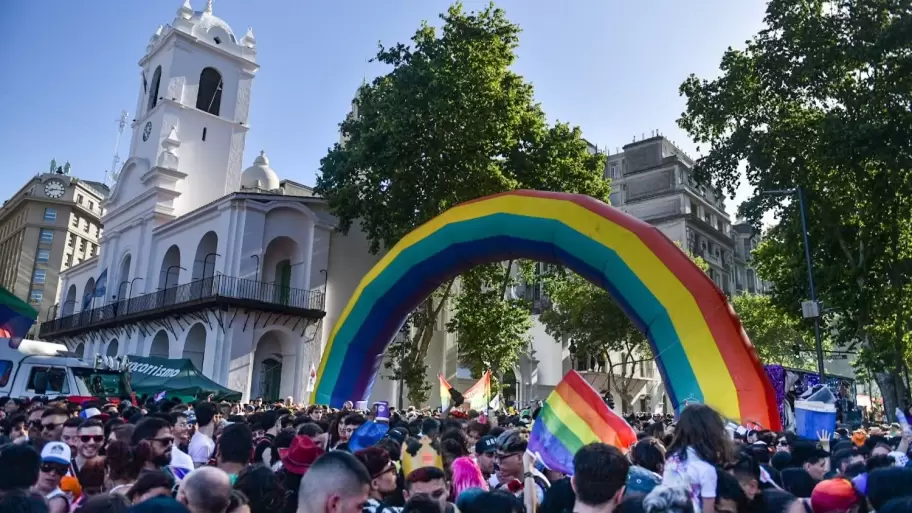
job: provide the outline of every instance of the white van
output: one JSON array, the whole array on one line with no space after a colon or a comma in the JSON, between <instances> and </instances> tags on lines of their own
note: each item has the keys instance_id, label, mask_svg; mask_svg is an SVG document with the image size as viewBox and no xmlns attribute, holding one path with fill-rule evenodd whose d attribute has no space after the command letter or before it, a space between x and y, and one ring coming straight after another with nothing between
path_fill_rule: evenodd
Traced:
<instances>
[{"instance_id":1,"label":"white van","mask_svg":"<svg viewBox=\"0 0 912 513\"><path fill-rule=\"evenodd\" d=\"M101 366L88 363L67 350L63 345L24 339L16 350L11 348L7 339L0 339L0 397L33 397L37 395L44 395L49 397L66 396L85 399L93 397L119 398L129 394L129 384L124 373Z\"/></svg>"}]
</instances>

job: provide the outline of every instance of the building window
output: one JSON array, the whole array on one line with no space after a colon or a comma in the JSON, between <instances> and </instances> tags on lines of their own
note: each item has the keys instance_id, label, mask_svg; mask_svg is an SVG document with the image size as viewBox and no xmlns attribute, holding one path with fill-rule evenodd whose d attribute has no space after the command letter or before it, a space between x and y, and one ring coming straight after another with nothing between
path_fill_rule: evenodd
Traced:
<instances>
[{"instance_id":1,"label":"building window","mask_svg":"<svg viewBox=\"0 0 912 513\"><path fill-rule=\"evenodd\" d=\"M159 94L160 83L161 77L161 66L158 66L154 72L152 79L151 87L149 91L148 104L147 110L151 110L156 106Z\"/></svg>"},{"instance_id":2,"label":"building window","mask_svg":"<svg viewBox=\"0 0 912 513\"><path fill-rule=\"evenodd\" d=\"M78 228L80 220L80 219L78 216L74 215L72 221L72 225L73 227Z\"/></svg>"},{"instance_id":3,"label":"building window","mask_svg":"<svg viewBox=\"0 0 912 513\"><path fill-rule=\"evenodd\" d=\"M64 268L67 268L71 266L72 264L73 255L71 254L67 254L66 257L64 265Z\"/></svg>"},{"instance_id":4,"label":"building window","mask_svg":"<svg viewBox=\"0 0 912 513\"><path fill-rule=\"evenodd\" d=\"M45 208L44 215L44 220L47 221L56 221L57 215L56 209L52 208Z\"/></svg>"},{"instance_id":5,"label":"building window","mask_svg":"<svg viewBox=\"0 0 912 513\"><path fill-rule=\"evenodd\" d=\"M42 269L35 269L33 275L33 280L32 280L34 284L44 284L46 280L46 270Z\"/></svg>"},{"instance_id":6,"label":"building window","mask_svg":"<svg viewBox=\"0 0 912 513\"><path fill-rule=\"evenodd\" d=\"M37 253L36 261L39 263L48 263L50 254L49 250L45 249L39 249Z\"/></svg>"},{"instance_id":7,"label":"building window","mask_svg":"<svg viewBox=\"0 0 912 513\"><path fill-rule=\"evenodd\" d=\"M78 204L82 204L84 200L83 195L81 194L77 194L77 202Z\"/></svg>"},{"instance_id":8,"label":"building window","mask_svg":"<svg viewBox=\"0 0 912 513\"><path fill-rule=\"evenodd\" d=\"M88 220L85 220L84 230L87 234L89 232L90 228L90 224Z\"/></svg>"},{"instance_id":9,"label":"building window","mask_svg":"<svg viewBox=\"0 0 912 513\"><path fill-rule=\"evenodd\" d=\"M39 241L43 243L52 243L54 234L53 231L46 229L41 229L39 236Z\"/></svg>"},{"instance_id":10,"label":"building window","mask_svg":"<svg viewBox=\"0 0 912 513\"><path fill-rule=\"evenodd\" d=\"M7 385L12 374L12 370L13 366L12 361L8 360L0 360L0 387L3 387Z\"/></svg>"},{"instance_id":11,"label":"building window","mask_svg":"<svg viewBox=\"0 0 912 513\"><path fill-rule=\"evenodd\" d=\"M95 206L93 201L89 201L88 204L89 204L89 208L90 210L94 210L94 206Z\"/></svg>"},{"instance_id":12,"label":"building window","mask_svg":"<svg viewBox=\"0 0 912 513\"><path fill-rule=\"evenodd\" d=\"M74 234L70 234L68 238L67 247L71 248L75 245L76 235Z\"/></svg>"},{"instance_id":13,"label":"building window","mask_svg":"<svg viewBox=\"0 0 912 513\"><path fill-rule=\"evenodd\" d=\"M86 249L86 240L84 239L80 239L79 244L79 251L84 253Z\"/></svg>"},{"instance_id":14,"label":"building window","mask_svg":"<svg viewBox=\"0 0 912 513\"><path fill-rule=\"evenodd\" d=\"M218 71L210 67L206 67L202 72L200 76L196 108L214 115L218 116L220 111L220 104L223 84L221 75Z\"/></svg>"},{"instance_id":15,"label":"building window","mask_svg":"<svg viewBox=\"0 0 912 513\"><path fill-rule=\"evenodd\" d=\"M39 290L31 290L29 296L29 302L34 303L41 303L43 298L43 292Z\"/></svg>"}]
</instances>

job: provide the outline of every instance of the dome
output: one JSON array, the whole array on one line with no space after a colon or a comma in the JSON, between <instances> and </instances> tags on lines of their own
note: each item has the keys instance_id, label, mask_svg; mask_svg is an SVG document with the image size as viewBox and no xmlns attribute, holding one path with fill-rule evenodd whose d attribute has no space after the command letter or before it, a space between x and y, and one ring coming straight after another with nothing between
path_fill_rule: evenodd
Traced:
<instances>
[{"instance_id":1,"label":"dome","mask_svg":"<svg viewBox=\"0 0 912 513\"><path fill-rule=\"evenodd\" d=\"M203 32L208 33L215 31L214 36L218 36L220 32L225 32L232 42L236 43L236 38L233 32L227 22L211 13L209 10L205 11L195 11L190 19L191 22Z\"/></svg>"},{"instance_id":2,"label":"dome","mask_svg":"<svg viewBox=\"0 0 912 513\"><path fill-rule=\"evenodd\" d=\"M269 167L269 161L264 151L261 151L259 156L254 160L254 164L250 167L244 170L241 176L241 189L256 189L270 191L280 188L280 184L278 176L274 170Z\"/></svg>"}]
</instances>

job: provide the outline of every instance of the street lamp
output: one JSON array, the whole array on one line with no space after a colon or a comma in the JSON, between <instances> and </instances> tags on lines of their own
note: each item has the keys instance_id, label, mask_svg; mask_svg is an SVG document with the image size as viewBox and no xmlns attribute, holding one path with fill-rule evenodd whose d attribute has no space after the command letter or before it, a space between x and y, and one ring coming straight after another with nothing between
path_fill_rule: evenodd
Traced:
<instances>
[{"instance_id":1,"label":"street lamp","mask_svg":"<svg viewBox=\"0 0 912 513\"><path fill-rule=\"evenodd\" d=\"M813 268L809 240L805 199L803 188L799 186L791 189L760 191L765 195L797 195L798 200L808 278L810 301L802 304L802 310L804 318L814 318L815 344L818 372L822 379L825 375L820 324L820 307L817 300L813 274Z\"/></svg>"},{"instance_id":2,"label":"street lamp","mask_svg":"<svg viewBox=\"0 0 912 513\"><path fill-rule=\"evenodd\" d=\"M186 269L178 265L173 265L168 267L165 274L166 274L163 288L166 289L168 288L168 279L170 274L170 270L175 268L186 271ZM178 276L178 280L179 282L179 278Z\"/></svg>"},{"instance_id":3,"label":"street lamp","mask_svg":"<svg viewBox=\"0 0 912 513\"><path fill-rule=\"evenodd\" d=\"M260 261L259 255L255 254L253 254L249 257L257 259L256 260L256 268L255 272L254 281L258 280L259 273Z\"/></svg>"},{"instance_id":4,"label":"street lamp","mask_svg":"<svg viewBox=\"0 0 912 513\"><path fill-rule=\"evenodd\" d=\"M132 295L132 291L133 285L136 280L143 280L143 278L141 277L136 277L130 281L130 286L128 290L127 298L129 300Z\"/></svg>"},{"instance_id":5,"label":"street lamp","mask_svg":"<svg viewBox=\"0 0 912 513\"><path fill-rule=\"evenodd\" d=\"M222 255L213 252L212 253L208 253L204 258L203 262L202 279L206 279L206 268L207 262L210 256L218 257ZM213 276L214 274L214 268L213 270ZM214 258L213 260L213 265L214 263Z\"/></svg>"}]
</instances>

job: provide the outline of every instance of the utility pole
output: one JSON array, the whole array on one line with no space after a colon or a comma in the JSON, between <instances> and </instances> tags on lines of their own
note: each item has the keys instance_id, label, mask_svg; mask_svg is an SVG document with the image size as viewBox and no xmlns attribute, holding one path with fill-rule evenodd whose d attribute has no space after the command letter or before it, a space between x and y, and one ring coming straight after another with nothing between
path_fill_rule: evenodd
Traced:
<instances>
[{"instance_id":1,"label":"utility pole","mask_svg":"<svg viewBox=\"0 0 912 513\"><path fill-rule=\"evenodd\" d=\"M114 152L110 171L106 171L103 184L108 185L108 177L110 173L112 181L116 181L118 177L117 166L120 160L119 153L119 144L124 130L127 123L128 114L126 110L122 110L119 118L115 120L118 124L118 133L116 139Z\"/></svg>"},{"instance_id":2,"label":"utility pole","mask_svg":"<svg viewBox=\"0 0 912 513\"><path fill-rule=\"evenodd\" d=\"M807 223L806 203L804 191L800 185L793 189L762 191L761 194L774 195L796 195L798 199L801 225L809 287L809 301L802 302L802 314L805 319L812 318L814 323L815 341L815 347L818 373L822 380L825 375L825 370L822 346L822 339L820 323L821 308L817 300L813 272L813 268Z\"/></svg>"}]
</instances>

